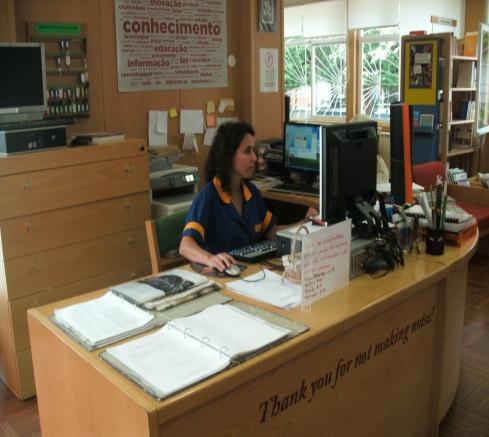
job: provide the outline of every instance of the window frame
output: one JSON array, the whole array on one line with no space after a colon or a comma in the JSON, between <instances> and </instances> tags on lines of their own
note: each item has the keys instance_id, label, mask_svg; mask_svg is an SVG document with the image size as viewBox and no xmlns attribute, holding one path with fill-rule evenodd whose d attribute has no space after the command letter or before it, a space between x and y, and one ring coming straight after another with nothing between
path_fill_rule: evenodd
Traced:
<instances>
[{"instance_id":1,"label":"window frame","mask_svg":"<svg viewBox=\"0 0 489 437\"><path fill-rule=\"evenodd\" d=\"M299 38L301 37L287 38L284 41L284 52L287 47L302 45L311 49L311 93L310 97L311 101L311 116L306 119L291 117L290 120L300 122L337 123L341 123L346 121L347 115L343 116L323 116L313 115L316 89L315 85L316 81L315 67L316 63L316 48L320 46L339 44L344 44L345 48L345 76L346 78L345 85L346 103L348 100L348 94L347 87L349 66L348 65L348 38L346 34L344 35L338 35L309 38ZM285 63L284 65L284 73L285 71Z\"/></svg>"},{"instance_id":2,"label":"window frame","mask_svg":"<svg viewBox=\"0 0 489 437\"><path fill-rule=\"evenodd\" d=\"M356 71L357 78L356 101L356 114L363 113L363 97L362 93L364 77L363 76L363 43L370 43L396 41L399 43L399 50L401 51L401 36L399 26L382 26L380 27L373 27L358 29L357 35L358 51L358 63ZM397 28L397 32L387 34L375 35L364 35L364 32L372 29L391 28ZM390 117L386 119L375 119L379 126L387 127L390 126ZM401 53L399 51L399 87L398 92L400 98L401 66Z\"/></svg>"}]
</instances>

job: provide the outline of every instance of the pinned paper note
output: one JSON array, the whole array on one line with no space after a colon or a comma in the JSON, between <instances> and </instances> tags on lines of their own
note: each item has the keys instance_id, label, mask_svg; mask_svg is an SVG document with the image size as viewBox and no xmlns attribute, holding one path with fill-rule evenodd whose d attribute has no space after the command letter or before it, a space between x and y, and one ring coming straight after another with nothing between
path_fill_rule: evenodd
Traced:
<instances>
[{"instance_id":1,"label":"pinned paper note","mask_svg":"<svg viewBox=\"0 0 489 437\"><path fill-rule=\"evenodd\" d=\"M217 132L217 128L207 128L205 132L203 143L205 145L211 146L215 137Z\"/></svg>"},{"instance_id":2,"label":"pinned paper note","mask_svg":"<svg viewBox=\"0 0 489 437\"><path fill-rule=\"evenodd\" d=\"M238 117L217 117L216 121L217 127L218 129L222 124L229 123L235 123L239 121Z\"/></svg>"},{"instance_id":3,"label":"pinned paper note","mask_svg":"<svg viewBox=\"0 0 489 437\"><path fill-rule=\"evenodd\" d=\"M196 138L194 134L185 134L184 137L182 148L184 150L194 150L198 153L198 146Z\"/></svg>"},{"instance_id":4,"label":"pinned paper note","mask_svg":"<svg viewBox=\"0 0 489 437\"><path fill-rule=\"evenodd\" d=\"M234 111L234 99L230 98L226 98L228 99L221 99L219 105L218 111L221 113L222 113L227 110L228 111Z\"/></svg>"},{"instance_id":5,"label":"pinned paper note","mask_svg":"<svg viewBox=\"0 0 489 437\"><path fill-rule=\"evenodd\" d=\"M185 134L191 134L204 133L204 118L202 110L181 110L180 119L180 133Z\"/></svg>"},{"instance_id":6,"label":"pinned paper note","mask_svg":"<svg viewBox=\"0 0 489 437\"><path fill-rule=\"evenodd\" d=\"M172 119L177 117L178 116L178 112L177 112L176 108L171 108L169 112L170 118L172 118Z\"/></svg>"},{"instance_id":7,"label":"pinned paper note","mask_svg":"<svg viewBox=\"0 0 489 437\"><path fill-rule=\"evenodd\" d=\"M216 115L214 114L207 114L206 117L206 124L207 128L211 128L216 127Z\"/></svg>"},{"instance_id":8,"label":"pinned paper note","mask_svg":"<svg viewBox=\"0 0 489 437\"><path fill-rule=\"evenodd\" d=\"M168 125L167 127L168 111L149 111L148 128L148 138L149 148L151 149L167 145L167 137Z\"/></svg>"},{"instance_id":9,"label":"pinned paper note","mask_svg":"<svg viewBox=\"0 0 489 437\"><path fill-rule=\"evenodd\" d=\"M207 101L207 112L208 114L212 114L215 113L215 105L214 101Z\"/></svg>"}]
</instances>

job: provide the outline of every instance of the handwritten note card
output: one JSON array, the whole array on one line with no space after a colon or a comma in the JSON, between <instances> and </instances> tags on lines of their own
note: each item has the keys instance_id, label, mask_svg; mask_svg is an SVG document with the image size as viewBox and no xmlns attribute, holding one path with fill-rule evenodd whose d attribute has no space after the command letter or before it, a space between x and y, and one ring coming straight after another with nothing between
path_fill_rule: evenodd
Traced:
<instances>
[{"instance_id":1,"label":"handwritten note card","mask_svg":"<svg viewBox=\"0 0 489 437\"><path fill-rule=\"evenodd\" d=\"M349 283L351 233L351 220L347 220L315 232L303 237L302 242L302 303L311 303L324 297Z\"/></svg>"}]
</instances>

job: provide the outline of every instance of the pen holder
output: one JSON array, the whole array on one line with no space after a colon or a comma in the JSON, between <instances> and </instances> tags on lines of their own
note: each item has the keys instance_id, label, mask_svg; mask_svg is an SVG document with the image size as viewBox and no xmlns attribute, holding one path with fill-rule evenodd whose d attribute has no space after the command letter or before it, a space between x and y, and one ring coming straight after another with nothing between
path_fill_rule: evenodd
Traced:
<instances>
[{"instance_id":1,"label":"pen holder","mask_svg":"<svg viewBox=\"0 0 489 437\"><path fill-rule=\"evenodd\" d=\"M444 230L439 230L427 228L426 239L426 253L432 255L442 255L444 252Z\"/></svg>"}]
</instances>

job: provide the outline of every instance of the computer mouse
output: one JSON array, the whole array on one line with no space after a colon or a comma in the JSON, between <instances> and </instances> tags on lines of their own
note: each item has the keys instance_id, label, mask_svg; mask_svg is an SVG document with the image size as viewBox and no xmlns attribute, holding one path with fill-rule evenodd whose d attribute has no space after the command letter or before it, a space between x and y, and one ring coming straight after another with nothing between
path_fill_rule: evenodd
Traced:
<instances>
[{"instance_id":1,"label":"computer mouse","mask_svg":"<svg viewBox=\"0 0 489 437\"><path fill-rule=\"evenodd\" d=\"M241 269L238 265L234 264L225 269L224 272L227 275L232 277L236 277L240 275L241 273Z\"/></svg>"}]
</instances>

